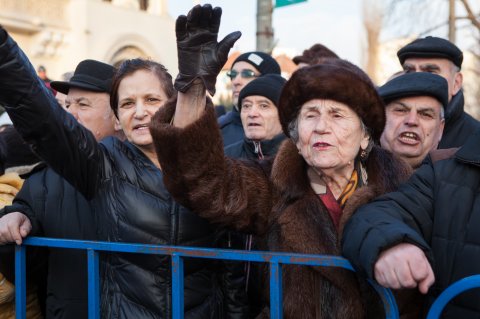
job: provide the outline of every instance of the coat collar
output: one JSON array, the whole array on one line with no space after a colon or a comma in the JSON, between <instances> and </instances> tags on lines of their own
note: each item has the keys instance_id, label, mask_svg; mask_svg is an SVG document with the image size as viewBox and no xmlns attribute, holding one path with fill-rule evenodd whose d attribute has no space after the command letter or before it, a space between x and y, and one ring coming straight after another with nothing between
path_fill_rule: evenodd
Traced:
<instances>
[{"instance_id":1,"label":"coat collar","mask_svg":"<svg viewBox=\"0 0 480 319\"><path fill-rule=\"evenodd\" d=\"M461 117L464 112L464 97L463 90L460 90L457 94L453 96L445 111L445 125L447 125L452 122L456 121L459 117Z\"/></svg>"},{"instance_id":2,"label":"coat collar","mask_svg":"<svg viewBox=\"0 0 480 319\"><path fill-rule=\"evenodd\" d=\"M455 158L462 162L467 163L478 166L480 166L480 129L476 133L469 137L465 143L458 151L455 155Z\"/></svg>"}]
</instances>

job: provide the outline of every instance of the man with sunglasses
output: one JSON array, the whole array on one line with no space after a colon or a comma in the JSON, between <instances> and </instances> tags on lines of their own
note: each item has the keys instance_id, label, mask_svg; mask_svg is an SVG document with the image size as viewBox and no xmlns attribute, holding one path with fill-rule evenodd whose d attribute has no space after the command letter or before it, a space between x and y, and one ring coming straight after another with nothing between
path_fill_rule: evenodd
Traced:
<instances>
[{"instance_id":1,"label":"man with sunglasses","mask_svg":"<svg viewBox=\"0 0 480 319\"><path fill-rule=\"evenodd\" d=\"M269 74L281 74L280 66L270 55L262 52L255 51L241 54L233 63L231 70L227 72L227 76L229 76L232 82L232 95L233 109L229 112L218 119L224 142L224 146L227 146L236 142L243 140L244 136L243 126L242 125L238 108L238 100L239 94L243 87L254 79L262 75Z\"/></svg>"}]
</instances>

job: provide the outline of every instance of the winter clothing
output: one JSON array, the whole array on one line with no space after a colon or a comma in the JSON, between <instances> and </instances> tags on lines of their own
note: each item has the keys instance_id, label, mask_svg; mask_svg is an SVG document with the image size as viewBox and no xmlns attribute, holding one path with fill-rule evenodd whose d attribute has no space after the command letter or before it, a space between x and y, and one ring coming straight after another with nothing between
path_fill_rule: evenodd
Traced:
<instances>
[{"instance_id":1,"label":"winter clothing","mask_svg":"<svg viewBox=\"0 0 480 319\"><path fill-rule=\"evenodd\" d=\"M318 43L311 46L310 48L303 51L302 55L296 56L291 60L297 65L303 63L310 65L320 64L323 60L331 58L339 58L338 55L325 46L319 43Z\"/></svg>"},{"instance_id":2,"label":"winter clothing","mask_svg":"<svg viewBox=\"0 0 480 319\"><path fill-rule=\"evenodd\" d=\"M379 94L385 103L388 104L395 100L407 97L424 96L430 96L438 100L446 110L448 103L448 82L442 77L434 74L423 72L414 72L401 75L392 79L379 88L378 89Z\"/></svg>"},{"instance_id":3,"label":"winter clothing","mask_svg":"<svg viewBox=\"0 0 480 319\"><path fill-rule=\"evenodd\" d=\"M438 147L440 149L444 149L463 146L467 139L478 130L480 129L480 122L464 111L464 96L462 90L453 96L445 111L445 125L442 137Z\"/></svg>"},{"instance_id":4,"label":"winter clothing","mask_svg":"<svg viewBox=\"0 0 480 319\"><path fill-rule=\"evenodd\" d=\"M464 146L450 158L427 163L417 170L410 180L395 192L383 196L374 202L359 209L346 226L343 241L343 252L359 270L372 278L373 266L382 251L399 243L406 242L417 245L425 252L432 266L435 276L435 284L429 289L427 307L449 285L464 277L480 273L480 237L478 231L480 216L478 206L480 195L480 172L479 157L480 132L468 138ZM465 292L454 298L446 307L442 314L442 318L478 318L480 311L480 294L478 289Z\"/></svg>"},{"instance_id":5,"label":"winter clothing","mask_svg":"<svg viewBox=\"0 0 480 319\"><path fill-rule=\"evenodd\" d=\"M73 75L69 81L55 81L51 82L52 88L64 94L68 94L69 89L73 87L96 92L110 92L113 77L115 70L113 66L94 60L85 60L80 62L76 68Z\"/></svg>"},{"instance_id":6,"label":"winter clothing","mask_svg":"<svg viewBox=\"0 0 480 319\"><path fill-rule=\"evenodd\" d=\"M169 124L174 113L176 101L171 101L157 113L152 120L151 132L157 149L165 149L158 157L165 174L165 182L174 197L180 202L211 221L263 237L272 251L340 255L339 239L344 225L355 208L383 192L392 190L408 175L409 169L389 153L374 146L367 163L369 177L369 186L359 189L351 196L343 213L338 231L334 226L326 207L312 189L307 174L307 165L290 139L284 142L273 160L257 162L229 159L224 156L220 133L215 126L215 115L209 106L200 119L183 129L173 127ZM315 267L283 266L283 297L285 318L372 318L374 314L366 314L357 279L354 274L343 269ZM183 143L172 143L179 140Z\"/></svg>"},{"instance_id":7,"label":"winter clothing","mask_svg":"<svg viewBox=\"0 0 480 319\"><path fill-rule=\"evenodd\" d=\"M12 205L4 208L3 214L19 211L27 215L33 225L30 235L83 240L96 240L97 236L93 211L87 200L59 175L49 168L45 168L29 177L25 182L23 187L16 197ZM65 319L76 318L80 319L88 317L87 282L87 260L85 251L72 249L50 249L48 257L48 276L47 281L48 291L46 303L46 318Z\"/></svg>"},{"instance_id":8,"label":"winter clothing","mask_svg":"<svg viewBox=\"0 0 480 319\"><path fill-rule=\"evenodd\" d=\"M242 124L239 111L235 107L224 115L223 115L218 118L218 124L220 127L223 139L223 144L225 147L243 140L245 135Z\"/></svg>"},{"instance_id":9,"label":"winter clothing","mask_svg":"<svg viewBox=\"0 0 480 319\"><path fill-rule=\"evenodd\" d=\"M258 142L255 142L246 138L242 141L233 144L228 146L224 148L225 155L231 158L242 159L253 159L251 160L260 159L274 157L277 152L280 145L282 141L286 138L283 133L276 136L271 140L266 140Z\"/></svg>"},{"instance_id":10,"label":"winter clothing","mask_svg":"<svg viewBox=\"0 0 480 319\"><path fill-rule=\"evenodd\" d=\"M279 75L273 74L267 74L262 76L255 79L247 84L240 92L238 102L238 107L241 112L242 101L245 97L252 96L262 96L268 98L276 107L279 103L279 100L282 89L287 80Z\"/></svg>"},{"instance_id":11,"label":"winter clothing","mask_svg":"<svg viewBox=\"0 0 480 319\"><path fill-rule=\"evenodd\" d=\"M15 289L12 283L0 272L0 319L15 319L15 304L14 300L15 296ZM7 205L11 204L14 197L22 187L24 181L15 173L8 173L0 176L0 209ZM37 295L37 288L35 285L29 284L26 296L26 314L28 318L37 319L43 318L40 307ZM4 270L8 263L7 258L3 258L1 268Z\"/></svg>"},{"instance_id":12,"label":"winter clothing","mask_svg":"<svg viewBox=\"0 0 480 319\"><path fill-rule=\"evenodd\" d=\"M463 53L457 46L448 40L437 37L429 36L423 38L419 38L408 44L396 52L402 66L405 60L411 57L426 58L444 58L451 61L460 68L463 61Z\"/></svg>"},{"instance_id":13,"label":"winter clothing","mask_svg":"<svg viewBox=\"0 0 480 319\"><path fill-rule=\"evenodd\" d=\"M242 54L238 56L232 64L232 67L236 63L242 61L246 62L250 64L256 68L262 75L269 74L271 73L281 75L281 70L279 65L272 56L266 53L258 51L254 52L247 52Z\"/></svg>"},{"instance_id":14,"label":"winter clothing","mask_svg":"<svg viewBox=\"0 0 480 319\"><path fill-rule=\"evenodd\" d=\"M281 95L279 106L279 115L283 130L286 136L291 136L288 127L291 122L296 119L303 104L308 101L314 99L331 99L345 104L351 107L359 116L363 122L371 131L371 135L375 141L378 141L385 125L385 114L384 105L373 84L366 74L357 67L347 61L338 59L331 59L322 64L300 69L296 71L285 85Z\"/></svg>"},{"instance_id":15,"label":"winter clothing","mask_svg":"<svg viewBox=\"0 0 480 319\"><path fill-rule=\"evenodd\" d=\"M47 92L28 60L12 39L8 38L0 46L0 79L2 87L1 104L5 106L13 122L26 141L32 144L39 155L89 200L95 214L95 222L99 229L98 239L108 241L210 247L214 244L214 231L207 222L174 201L163 185L163 173L136 147L128 142L122 142L114 138L108 138L98 144L93 135L60 107L52 95ZM169 256L110 253L105 255L102 264L102 317L107 318L171 318L171 271ZM203 259L185 260L184 285L185 318L216 318L219 314L217 300L217 282L212 263Z\"/></svg>"}]
</instances>

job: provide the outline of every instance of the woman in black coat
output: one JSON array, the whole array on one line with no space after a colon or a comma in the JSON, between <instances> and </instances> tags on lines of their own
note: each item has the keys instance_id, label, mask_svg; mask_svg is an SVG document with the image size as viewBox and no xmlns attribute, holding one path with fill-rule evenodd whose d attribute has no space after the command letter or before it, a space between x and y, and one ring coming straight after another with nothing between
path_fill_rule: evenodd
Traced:
<instances>
[{"instance_id":1,"label":"woman in black coat","mask_svg":"<svg viewBox=\"0 0 480 319\"><path fill-rule=\"evenodd\" d=\"M98 143L92 134L61 108L53 96L45 87L26 57L5 31L0 29L0 80L2 87L0 102L7 110L14 124L23 137L48 164L58 172L89 200L92 205L99 231L99 238L106 241L211 247L214 243L214 231L207 222L175 202L163 184L163 177L148 128L151 116L174 94L171 77L163 66L155 62L138 59L125 61L119 69L112 85L111 104L128 141L123 142L115 138L108 138ZM101 309L103 318L171 318L171 273L169 256L110 253L104 255L102 263L102 289ZM216 277L210 263L198 259L185 261L185 318L214 318L219 316Z\"/></svg>"}]
</instances>

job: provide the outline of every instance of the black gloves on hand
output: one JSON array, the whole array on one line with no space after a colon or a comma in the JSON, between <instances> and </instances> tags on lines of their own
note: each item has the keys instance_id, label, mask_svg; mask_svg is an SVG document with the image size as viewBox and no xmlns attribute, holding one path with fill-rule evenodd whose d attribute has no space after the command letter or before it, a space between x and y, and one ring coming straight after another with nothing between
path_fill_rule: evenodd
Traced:
<instances>
[{"instance_id":1,"label":"black gloves on hand","mask_svg":"<svg viewBox=\"0 0 480 319\"><path fill-rule=\"evenodd\" d=\"M233 32L226 36L219 44L217 40L222 11L219 7L212 8L209 4L203 6L197 5L189 12L187 16L182 15L177 18L176 23L176 32L178 56L179 72L174 84L176 90L182 92L186 92L196 78L200 78L204 84L209 93L213 96L215 92L215 88L216 78L227 60L229 51L233 45L241 37L241 32Z\"/></svg>"}]
</instances>

